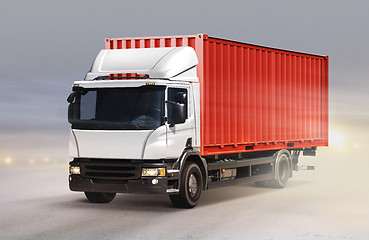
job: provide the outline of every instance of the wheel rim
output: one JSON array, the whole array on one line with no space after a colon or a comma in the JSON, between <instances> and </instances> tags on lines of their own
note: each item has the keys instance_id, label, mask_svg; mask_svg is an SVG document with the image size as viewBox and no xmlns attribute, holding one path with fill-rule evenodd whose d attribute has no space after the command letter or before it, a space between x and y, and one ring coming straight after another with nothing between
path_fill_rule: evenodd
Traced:
<instances>
[{"instance_id":1,"label":"wheel rim","mask_svg":"<svg viewBox=\"0 0 369 240\"><path fill-rule=\"evenodd\" d=\"M196 195L198 188L197 180L195 175L192 172L189 178L188 189L189 193L192 198Z\"/></svg>"},{"instance_id":2,"label":"wheel rim","mask_svg":"<svg viewBox=\"0 0 369 240\"><path fill-rule=\"evenodd\" d=\"M281 182L286 182L288 178L287 173L288 175L287 170L287 165L288 163L286 159L281 159L280 164L279 174L279 178Z\"/></svg>"}]
</instances>

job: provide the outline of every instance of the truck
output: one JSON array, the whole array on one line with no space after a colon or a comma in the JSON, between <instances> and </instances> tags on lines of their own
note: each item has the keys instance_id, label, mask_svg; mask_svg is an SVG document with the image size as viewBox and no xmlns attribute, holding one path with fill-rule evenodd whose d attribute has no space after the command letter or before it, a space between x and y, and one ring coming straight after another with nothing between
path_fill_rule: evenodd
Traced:
<instances>
[{"instance_id":1,"label":"truck","mask_svg":"<svg viewBox=\"0 0 369 240\"><path fill-rule=\"evenodd\" d=\"M71 93L68 98L68 120L71 125L69 145L69 154L71 158L69 165L69 190L84 192L88 200L95 203L106 203L112 201L117 193L134 193L167 194L175 207L192 208L198 204L202 192L207 189L241 183L252 183L266 187L283 188L295 170L299 169L299 155L315 156L317 147L328 146L328 56L318 55L262 46L214 37L203 34L194 35L128 38L105 38L105 48L99 52L84 80L74 82Z\"/></svg>"}]
</instances>

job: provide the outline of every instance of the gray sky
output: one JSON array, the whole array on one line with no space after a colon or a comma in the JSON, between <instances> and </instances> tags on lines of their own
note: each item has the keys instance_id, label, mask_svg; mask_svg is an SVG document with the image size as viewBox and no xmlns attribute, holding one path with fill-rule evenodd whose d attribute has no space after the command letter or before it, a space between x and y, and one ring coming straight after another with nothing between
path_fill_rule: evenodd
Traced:
<instances>
[{"instance_id":1,"label":"gray sky","mask_svg":"<svg viewBox=\"0 0 369 240\"><path fill-rule=\"evenodd\" d=\"M68 131L66 97L70 92L73 81L82 79L88 70L98 51L104 48L104 37L127 37L194 34L205 33L213 36L269 46L330 56L330 107L332 124L365 125L369 124L369 58L369 1L326 1L322 0L298 1L294 0L288 1L163 1L75 1L66 0L60 1L33 1L1 0L0 5L0 70L1 76L0 105L0 158L13 154L19 150L19 143L26 149L31 149L35 152L42 147L62 152L67 149Z\"/></svg>"}]
</instances>

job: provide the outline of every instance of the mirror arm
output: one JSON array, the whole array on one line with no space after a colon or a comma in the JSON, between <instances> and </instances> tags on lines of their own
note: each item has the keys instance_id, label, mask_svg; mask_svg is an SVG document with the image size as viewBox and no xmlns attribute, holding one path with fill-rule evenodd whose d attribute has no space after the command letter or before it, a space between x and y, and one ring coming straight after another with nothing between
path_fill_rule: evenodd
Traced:
<instances>
[{"instance_id":1,"label":"mirror arm","mask_svg":"<svg viewBox=\"0 0 369 240\"><path fill-rule=\"evenodd\" d=\"M178 103L171 101L170 101L165 101L165 103L173 104L174 105Z\"/></svg>"},{"instance_id":2,"label":"mirror arm","mask_svg":"<svg viewBox=\"0 0 369 240\"><path fill-rule=\"evenodd\" d=\"M67 98L67 102L71 104L74 100L76 95L76 92L73 91Z\"/></svg>"}]
</instances>

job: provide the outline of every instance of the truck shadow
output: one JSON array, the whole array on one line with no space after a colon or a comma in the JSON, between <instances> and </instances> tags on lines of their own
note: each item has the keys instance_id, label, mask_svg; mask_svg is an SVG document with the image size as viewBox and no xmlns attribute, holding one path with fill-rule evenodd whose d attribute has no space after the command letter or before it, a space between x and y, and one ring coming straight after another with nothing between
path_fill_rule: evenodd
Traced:
<instances>
[{"instance_id":1,"label":"truck shadow","mask_svg":"<svg viewBox=\"0 0 369 240\"><path fill-rule=\"evenodd\" d=\"M69 202L60 202L60 204L67 208L86 209L100 209L117 211L117 210L137 212L162 212L163 209L170 210L181 210L173 208L167 195L161 195L139 194L117 194L115 198L112 202L100 204L96 203L92 203L88 201L85 197L83 193L81 193L79 198L73 200Z\"/></svg>"},{"instance_id":2,"label":"truck shadow","mask_svg":"<svg viewBox=\"0 0 369 240\"><path fill-rule=\"evenodd\" d=\"M111 202L107 204L100 204L90 203L85 197L83 193L80 193L80 196L76 199L66 202L59 202L57 204L67 208L86 209L97 209L130 211L145 212L162 212L163 210L173 212L183 211L184 209L175 208L170 201L168 195L164 194L150 195L152 194L117 194L116 198ZM194 209L202 208L216 204L225 203L225 207L227 202L236 200L241 198L245 198L245 200L256 195L265 194L273 194L274 191L283 191L283 189L278 189L258 187L251 183L252 184L242 184L233 186L210 189L203 192L199 204ZM291 181L286 187L286 189L297 188L310 183L303 181Z\"/></svg>"},{"instance_id":3,"label":"truck shadow","mask_svg":"<svg viewBox=\"0 0 369 240\"><path fill-rule=\"evenodd\" d=\"M249 183L247 184L242 184L229 187L224 187L211 189L204 192L202 196L200 201L199 206L203 206L221 203L223 202L232 201L241 198L245 198L245 200L256 195L267 194L273 195L274 191L283 191L283 189L263 187L256 186L254 183ZM307 181L290 181L286 187L287 192L289 189L297 188L311 183Z\"/></svg>"},{"instance_id":4,"label":"truck shadow","mask_svg":"<svg viewBox=\"0 0 369 240\"><path fill-rule=\"evenodd\" d=\"M203 206L215 204L223 202L232 201L241 198L245 198L250 197L254 195L262 194L268 191L270 189L265 188L261 188L257 187L253 184L241 184L239 185L210 189L204 192L201 198L200 204Z\"/></svg>"}]
</instances>

